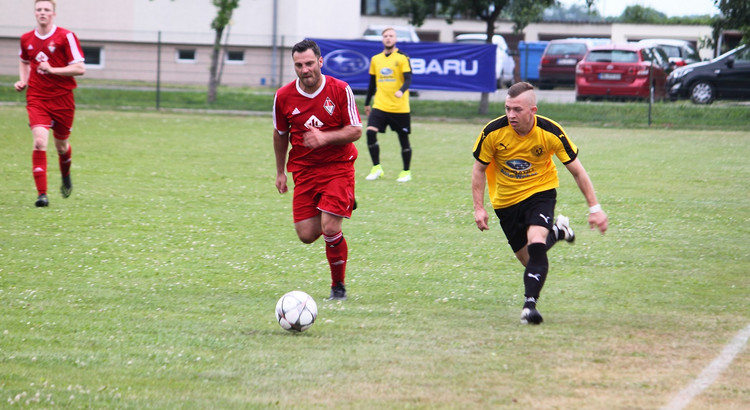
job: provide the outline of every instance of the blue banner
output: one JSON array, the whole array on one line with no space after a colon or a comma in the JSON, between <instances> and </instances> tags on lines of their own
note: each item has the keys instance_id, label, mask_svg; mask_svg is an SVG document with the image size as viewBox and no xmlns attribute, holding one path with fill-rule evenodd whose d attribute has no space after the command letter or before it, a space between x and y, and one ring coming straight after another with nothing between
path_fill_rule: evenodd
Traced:
<instances>
[{"instance_id":1,"label":"blue banner","mask_svg":"<svg viewBox=\"0 0 750 410\"><path fill-rule=\"evenodd\" d=\"M412 68L412 83L410 89L419 90L470 91L483 92L494 92L496 88L495 68L496 60L496 46L492 44L459 44L428 42L413 43L401 42L396 46L409 56ZM369 83L369 66L371 57L383 51L382 42L358 40L336 40L314 39L320 47L324 61L322 72L347 82L355 90L367 90Z\"/></svg>"}]
</instances>

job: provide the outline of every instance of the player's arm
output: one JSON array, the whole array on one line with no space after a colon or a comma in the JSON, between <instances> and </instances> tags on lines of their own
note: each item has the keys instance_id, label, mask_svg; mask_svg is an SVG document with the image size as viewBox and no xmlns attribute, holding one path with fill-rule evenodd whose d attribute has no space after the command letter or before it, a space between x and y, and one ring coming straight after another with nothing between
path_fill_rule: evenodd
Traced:
<instances>
[{"instance_id":1,"label":"player's arm","mask_svg":"<svg viewBox=\"0 0 750 410\"><path fill-rule=\"evenodd\" d=\"M328 145L341 145L353 142L359 139L362 133L362 126L361 125L345 125L340 128L323 131L317 128L312 128L303 135L304 143L306 147L313 149Z\"/></svg>"},{"instance_id":2,"label":"player's arm","mask_svg":"<svg viewBox=\"0 0 750 410\"><path fill-rule=\"evenodd\" d=\"M573 176L576 183L583 194L586 200L590 210L588 217L589 224L591 228L597 227L602 234L606 232L608 224L608 218L606 214L602 209L597 199L593 184L579 159L577 158L565 165L568 170Z\"/></svg>"},{"instance_id":3,"label":"player's arm","mask_svg":"<svg viewBox=\"0 0 750 410\"><path fill-rule=\"evenodd\" d=\"M484 206L485 187L487 182L485 172L488 165L476 160L475 159L472 171L472 192L475 223L480 231L487 230L489 229L488 222L489 216Z\"/></svg>"},{"instance_id":4,"label":"player's arm","mask_svg":"<svg viewBox=\"0 0 750 410\"><path fill-rule=\"evenodd\" d=\"M403 78L404 82L400 88L396 93L396 98L401 98L405 92L409 89L412 81L412 73L410 72L404 72L403 74Z\"/></svg>"},{"instance_id":5,"label":"player's arm","mask_svg":"<svg viewBox=\"0 0 750 410\"><path fill-rule=\"evenodd\" d=\"M376 91L376 76L371 74L368 86L367 94L365 100L365 114L369 117L371 105L370 104L371 100L374 95Z\"/></svg>"},{"instance_id":6,"label":"player's arm","mask_svg":"<svg viewBox=\"0 0 750 410\"><path fill-rule=\"evenodd\" d=\"M37 70L40 74L51 74L63 76L79 76L85 74L85 67L84 62L79 62L75 63L62 67L52 67L49 63L45 61L40 63Z\"/></svg>"},{"instance_id":7,"label":"player's arm","mask_svg":"<svg viewBox=\"0 0 750 410\"><path fill-rule=\"evenodd\" d=\"M289 139L286 135L282 135L274 128L273 135L273 141L276 164L276 180L275 184L280 194L288 191L287 180L287 176L285 170L286 161L289 144Z\"/></svg>"},{"instance_id":8,"label":"player's arm","mask_svg":"<svg viewBox=\"0 0 750 410\"><path fill-rule=\"evenodd\" d=\"M30 65L28 61L19 60L19 80L14 84L14 88L19 92L25 89L28 84L29 77L30 73Z\"/></svg>"}]
</instances>

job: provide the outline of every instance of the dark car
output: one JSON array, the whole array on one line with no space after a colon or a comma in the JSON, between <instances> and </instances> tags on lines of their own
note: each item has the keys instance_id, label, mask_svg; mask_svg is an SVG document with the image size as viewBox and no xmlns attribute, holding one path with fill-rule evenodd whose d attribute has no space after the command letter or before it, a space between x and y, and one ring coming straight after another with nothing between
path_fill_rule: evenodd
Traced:
<instances>
[{"instance_id":1,"label":"dark car","mask_svg":"<svg viewBox=\"0 0 750 410\"><path fill-rule=\"evenodd\" d=\"M576 67L576 100L609 98L614 99L649 99L651 95L651 88L654 88L654 98L659 99L666 97L666 80L669 63L658 57L653 47L635 44L612 44L605 46L592 47Z\"/></svg>"},{"instance_id":2,"label":"dark car","mask_svg":"<svg viewBox=\"0 0 750 410\"><path fill-rule=\"evenodd\" d=\"M675 69L668 77L668 89L670 98L674 100L681 98L690 98L695 104L710 104L716 99L750 99L750 45L744 44L710 61L696 63Z\"/></svg>"},{"instance_id":3,"label":"dark car","mask_svg":"<svg viewBox=\"0 0 750 410\"><path fill-rule=\"evenodd\" d=\"M576 65L583 57L590 48L596 45L608 43L609 39L572 38L551 40L547 45L541 57L539 65L539 89L551 89L559 85L566 85L570 86L575 84L575 69Z\"/></svg>"}]
</instances>

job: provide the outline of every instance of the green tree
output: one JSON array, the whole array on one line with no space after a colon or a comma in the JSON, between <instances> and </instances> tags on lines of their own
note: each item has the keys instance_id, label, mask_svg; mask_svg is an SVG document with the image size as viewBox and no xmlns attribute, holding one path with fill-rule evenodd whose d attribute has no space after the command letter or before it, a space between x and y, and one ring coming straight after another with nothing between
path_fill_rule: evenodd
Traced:
<instances>
[{"instance_id":1,"label":"green tree","mask_svg":"<svg viewBox=\"0 0 750 410\"><path fill-rule=\"evenodd\" d=\"M720 11L722 15L716 16L712 24L714 33L714 39L716 42L721 34L722 30L731 29L739 30L743 34L742 43L750 43L750 2L747 0L714 0L714 3Z\"/></svg>"},{"instance_id":2,"label":"green tree","mask_svg":"<svg viewBox=\"0 0 750 410\"><path fill-rule=\"evenodd\" d=\"M638 5L626 7L621 16L621 21L625 23L638 23L657 24L666 22L667 16L663 13L651 8Z\"/></svg>"},{"instance_id":3,"label":"green tree","mask_svg":"<svg viewBox=\"0 0 750 410\"><path fill-rule=\"evenodd\" d=\"M398 16L409 16L409 23L418 27L422 25L427 17L443 17L450 25L456 17L476 18L486 22L487 43L492 45L492 39L495 33L495 24L498 18L505 9L515 24L514 30L521 32L529 22L539 19L543 10L553 4L555 0L392 0ZM483 115L489 114L489 93L482 93L478 112Z\"/></svg>"},{"instance_id":4,"label":"green tree","mask_svg":"<svg viewBox=\"0 0 750 410\"><path fill-rule=\"evenodd\" d=\"M214 102L216 99L217 88L219 84L219 70L218 70L221 53L221 40L225 29L231 20L233 11L238 7L239 0L212 0L213 4L217 7L217 14L211 24L211 28L215 31L215 37L211 56L210 75L208 87L207 101L210 103Z\"/></svg>"}]
</instances>

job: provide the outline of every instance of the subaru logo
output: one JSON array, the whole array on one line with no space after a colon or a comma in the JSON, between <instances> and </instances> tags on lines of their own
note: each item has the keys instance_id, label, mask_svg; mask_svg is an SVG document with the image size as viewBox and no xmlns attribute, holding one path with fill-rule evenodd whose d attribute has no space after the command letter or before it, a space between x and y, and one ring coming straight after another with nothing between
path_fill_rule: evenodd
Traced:
<instances>
[{"instance_id":1,"label":"subaru logo","mask_svg":"<svg viewBox=\"0 0 750 410\"><path fill-rule=\"evenodd\" d=\"M339 49L327 54L324 58L324 66L335 75L346 75L344 76L356 75L369 69L369 58L361 53L353 50L345 49Z\"/></svg>"},{"instance_id":2,"label":"subaru logo","mask_svg":"<svg viewBox=\"0 0 750 410\"><path fill-rule=\"evenodd\" d=\"M528 162L523 160L517 159L512 160L506 161L506 165L512 169L516 171L523 171L528 170L531 166L532 165Z\"/></svg>"}]
</instances>

